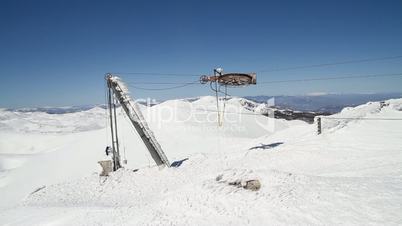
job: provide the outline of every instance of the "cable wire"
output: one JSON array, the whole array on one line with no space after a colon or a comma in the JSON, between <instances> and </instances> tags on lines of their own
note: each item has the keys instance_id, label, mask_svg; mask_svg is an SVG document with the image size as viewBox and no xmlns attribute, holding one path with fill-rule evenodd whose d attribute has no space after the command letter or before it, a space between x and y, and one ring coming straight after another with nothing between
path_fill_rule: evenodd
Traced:
<instances>
[{"instance_id":1,"label":"cable wire","mask_svg":"<svg viewBox=\"0 0 402 226\"><path fill-rule=\"evenodd\" d=\"M387 77L402 76L402 73L388 73L384 74L379 74L361 75L339 76L330 77L318 78L293 79L287 80L278 80L262 82L257 83L257 86L261 84L287 83L294 82L300 82L317 81L334 80L351 79L368 78L383 77ZM199 84L199 80L196 81L184 83L176 82L126 82L129 86L137 89L144 90L167 90L179 88L184 87L190 85ZM169 87L165 88L149 88L139 87L131 84L152 85L159 85L178 84L178 86Z\"/></svg>"},{"instance_id":2,"label":"cable wire","mask_svg":"<svg viewBox=\"0 0 402 226\"><path fill-rule=\"evenodd\" d=\"M197 82L185 83L181 85L171 87L161 88L147 88L141 87L130 85L128 86L133 88L135 89L151 91L158 91L169 90L181 88L192 85L199 84L198 80Z\"/></svg>"},{"instance_id":3,"label":"cable wire","mask_svg":"<svg viewBox=\"0 0 402 226\"><path fill-rule=\"evenodd\" d=\"M143 75L160 76L166 76L189 77L201 76L203 74L195 74L177 73L167 73L149 72L110 72L111 74L122 75Z\"/></svg>"},{"instance_id":4,"label":"cable wire","mask_svg":"<svg viewBox=\"0 0 402 226\"><path fill-rule=\"evenodd\" d=\"M402 76L402 73L392 73L388 74L375 74L367 75L347 76L330 77L322 78L312 78L300 79L282 80L270 81L264 82L260 82L256 85L261 84L268 84L279 83L298 82L316 81L331 80L351 79L361 78L380 77L381 77Z\"/></svg>"},{"instance_id":5,"label":"cable wire","mask_svg":"<svg viewBox=\"0 0 402 226\"><path fill-rule=\"evenodd\" d=\"M127 84L131 85L131 84L135 85L139 84L144 85L167 85L178 84L182 85L190 83L194 83L193 82L189 82L185 83L181 82L125 82L125 84ZM199 83L199 81L195 82L198 83Z\"/></svg>"},{"instance_id":6,"label":"cable wire","mask_svg":"<svg viewBox=\"0 0 402 226\"><path fill-rule=\"evenodd\" d=\"M314 68L331 66L349 64L362 63L380 61L390 60L401 59L402 55L398 55L396 56L392 56L377 58L370 58L353 60L328 63L316 64L306 65L287 67L283 68L271 69L260 70L256 72L262 73L265 72L271 72L282 71L293 70L309 68ZM170 73L150 72L110 72L111 74L124 75L140 75L161 76L175 76L182 77L180 76L189 77L193 77L200 76L203 74L201 73L197 74L187 73Z\"/></svg>"},{"instance_id":7,"label":"cable wire","mask_svg":"<svg viewBox=\"0 0 402 226\"><path fill-rule=\"evenodd\" d=\"M402 58L402 55L397 55L399 56L393 56L378 58L372 58L356 60L344 61L337 62L331 63L316 64L308 65L296 66L284 68L272 69L263 70L257 71L261 73L264 72L269 72L284 71L302 69L311 68L315 68L331 66L348 64L361 63L372 62L377 61L381 61L398 59Z\"/></svg>"}]
</instances>

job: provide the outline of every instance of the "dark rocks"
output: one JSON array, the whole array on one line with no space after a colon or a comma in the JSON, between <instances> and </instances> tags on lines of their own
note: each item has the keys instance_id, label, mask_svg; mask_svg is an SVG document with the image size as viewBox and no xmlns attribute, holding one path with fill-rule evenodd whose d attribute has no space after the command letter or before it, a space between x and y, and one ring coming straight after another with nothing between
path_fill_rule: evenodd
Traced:
<instances>
[{"instance_id":1,"label":"dark rocks","mask_svg":"<svg viewBox=\"0 0 402 226\"><path fill-rule=\"evenodd\" d=\"M259 180L255 179L251 180L244 181L238 180L231 182L227 183L230 185L235 186L241 188L239 187L246 189L246 190L257 191L261 188L261 184Z\"/></svg>"}]
</instances>

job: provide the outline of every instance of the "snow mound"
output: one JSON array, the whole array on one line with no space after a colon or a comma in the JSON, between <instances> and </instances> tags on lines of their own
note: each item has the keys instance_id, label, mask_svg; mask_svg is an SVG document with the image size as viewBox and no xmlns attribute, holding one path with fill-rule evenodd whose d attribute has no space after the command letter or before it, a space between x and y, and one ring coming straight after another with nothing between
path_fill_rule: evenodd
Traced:
<instances>
[{"instance_id":1,"label":"snow mound","mask_svg":"<svg viewBox=\"0 0 402 226\"><path fill-rule=\"evenodd\" d=\"M99 107L95 107L88 110L79 111L70 113L55 114L39 111L8 111L6 110L0 111L0 131L30 134L35 133L64 134L62 133L75 133L105 128L106 116L105 109Z\"/></svg>"},{"instance_id":2,"label":"snow mound","mask_svg":"<svg viewBox=\"0 0 402 226\"><path fill-rule=\"evenodd\" d=\"M50 184L62 181L68 178L76 178L99 170L98 160L105 159L104 150L110 139L110 130L107 126L108 120L105 109L99 107L72 113L54 114L38 111L9 111L2 109L0 113L0 144L1 172L0 183L6 185L4 192L11 192L15 194L6 198L0 205L6 205L10 202L14 202L43 183ZM216 99L211 96L206 96L193 101L183 100L173 100L164 102L151 107L140 105L143 114L167 156L172 161L184 159L194 154L211 152L220 153L237 151L239 147L249 147L249 143L254 139L289 127L293 123L280 120L273 120L261 115L249 115L250 111L246 109L239 103L240 98L231 100L226 103L226 112L232 112L224 115L223 126L218 126L217 121ZM154 164L147 150L120 106L117 110L119 126L119 142L123 159L128 159L127 168L135 168L153 166ZM27 177L34 176L38 168L53 168L46 175L39 180L33 180L23 181ZM70 171L70 173L60 173L61 170ZM248 113L244 115L236 113Z\"/></svg>"},{"instance_id":3,"label":"snow mound","mask_svg":"<svg viewBox=\"0 0 402 226\"><path fill-rule=\"evenodd\" d=\"M344 108L341 112L330 116L320 116L322 119L322 126L324 131L333 131L344 127L351 123L358 123L364 120L378 120L392 118L399 119L397 118L402 118L402 99L392 99L387 101L379 102L369 102L366 104L360 105L356 107L348 107Z\"/></svg>"}]
</instances>

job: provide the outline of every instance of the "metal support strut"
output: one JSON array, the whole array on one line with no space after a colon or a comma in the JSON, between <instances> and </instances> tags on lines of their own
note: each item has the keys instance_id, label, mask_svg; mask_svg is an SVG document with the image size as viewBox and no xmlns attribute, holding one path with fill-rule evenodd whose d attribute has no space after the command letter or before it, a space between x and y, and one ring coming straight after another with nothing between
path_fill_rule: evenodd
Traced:
<instances>
[{"instance_id":1,"label":"metal support strut","mask_svg":"<svg viewBox=\"0 0 402 226\"><path fill-rule=\"evenodd\" d=\"M121 168L119 147L117 131L117 123L116 106L115 101L110 84L108 82L108 102L110 126L111 130L112 147L112 151L113 169L115 171Z\"/></svg>"},{"instance_id":2,"label":"metal support strut","mask_svg":"<svg viewBox=\"0 0 402 226\"><path fill-rule=\"evenodd\" d=\"M109 100L112 92L116 100L121 106L125 112L139 135L150 153L152 157L158 166L162 166L164 165L170 167L170 164L160 145L153 134L144 118L140 109L136 102L132 100L128 94L128 90L122 81L117 77L107 73L106 78L109 89ZM118 166L120 166L120 156L118 148L117 131L117 122L115 117L114 120L114 132L112 127L112 143L116 146L116 154L116 160L118 157ZM114 106L114 115L116 116L115 104ZM113 138L114 133L115 138Z\"/></svg>"}]
</instances>

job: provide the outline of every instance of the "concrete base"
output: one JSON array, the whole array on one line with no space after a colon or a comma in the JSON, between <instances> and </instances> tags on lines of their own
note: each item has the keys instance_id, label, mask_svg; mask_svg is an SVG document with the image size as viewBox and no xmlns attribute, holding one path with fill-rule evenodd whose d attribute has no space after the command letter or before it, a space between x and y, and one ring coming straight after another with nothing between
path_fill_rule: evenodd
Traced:
<instances>
[{"instance_id":1,"label":"concrete base","mask_svg":"<svg viewBox=\"0 0 402 226\"><path fill-rule=\"evenodd\" d=\"M111 171L112 173L113 169L113 165L111 160L106 160L102 161L98 161L98 162L101 166L102 168L102 172L101 172L100 176L108 176Z\"/></svg>"}]
</instances>

